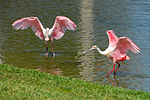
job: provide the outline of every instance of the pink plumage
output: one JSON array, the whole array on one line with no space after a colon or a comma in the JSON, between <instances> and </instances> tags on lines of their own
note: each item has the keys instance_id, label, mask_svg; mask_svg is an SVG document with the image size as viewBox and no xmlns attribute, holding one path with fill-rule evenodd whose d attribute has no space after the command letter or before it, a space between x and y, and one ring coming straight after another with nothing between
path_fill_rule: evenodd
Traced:
<instances>
[{"instance_id":1,"label":"pink plumage","mask_svg":"<svg viewBox=\"0 0 150 100\"><path fill-rule=\"evenodd\" d=\"M113 60L114 66L113 68L112 71L110 71L110 73L108 73L106 76L109 76L109 75L111 72L115 70L114 74L116 74L116 72L120 66L119 62L116 61L124 61L124 60L129 60L129 56L126 55L128 50L132 51L133 53L137 53L140 52L140 50L139 47L134 42L127 37L121 37L119 38L115 35L115 33L113 32L113 30L109 30L107 31L107 34L109 38L109 47L108 48L113 48L109 57ZM118 68L115 70L115 64L117 62L118 65Z\"/></svg>"},{"instance_id":2,"label":"pink plumage","mask_svg":"<svg viewBox=\"0 0 150 100\"><path fill-rule=\"evenodd\" d=\"M105 33L107 33L109 40L109 47L114 48L115 48L119 39L115 34L113 31L114 30L109 30Z\"/></svg>"},{"instance_id":3,"label":"pink plumage","mask_svg":"<svg viewBox=\"0 0 150 100\"><path fill-rule=\"evenodd\" d=\"M29 27L31 27L31 28L35 34L36 35L41 39L44 39L43 28L43 26L37 17L25 17L27 18L23 18L16 21L12 24L12 27L17 30L19 29L23 29L21 30L26 29Z\"/></svg>"},{"instance_id":4,"label":"pink plumage","mask_svg":"<svg viewBox=\"0 0 150 100\"><path fill-rule=\"evenodd\" d=\"M41 39L45 39L46 51L47 56L48 54L48 52L47 41L51 41L52 43L52 56L53 54L53 39L57 39L57 40L63 37L64 34L66 30L75 30L77 27L73 21L72 21L68 18L64 16L57 16L55 20L55 22L52 28L51 29L47 28L45 29L37 17L28 17L20 19L16 21L12 24L12 27L17 30L20 29L27 29L29 27L32 29L35 34L36 35Z\"/></svg>"},{"instance_id":5,"label":"pink plumage","mask_svg":"<svg viewBox=\"0 0 150 100\"><path fill-rule=\"evenodd\" d=\"M113 69L105 76L109 76L111 72L112 73L114 70L114 74L115 76L116 72L120 66L119 62L117 61L122 61L131 59L129 58L131 57L127 56L127 51L130 50L134 53L136 53L140 52L140 50L138 46L132 41L127 37L122 37L118 38L115 34L113 30L108 30L107 33L109 40L109 44L108 48L104 51L101 51L100 48L99 48L95 45L90 49L82 53L83 54L84 54L91 50L96 49L97 49L100 54L105 55L111 59L113 60ZM118 66L115 71L115 65L117 62Z\"/></svg>"},{"instance_id":6,"label":"pink plumage","mask_svg":"<svg viewBox=\"0 0 150 100\"><path fill-rule=\"evenodd\" d=\"M106 32L110 34L108 34L109 40L109 44L110 48L115 48L112 52L111 56L110 54L111 57L116 59L117 62L117 59L121 59L121 58L126 56L127 51L130 50L134 53L136 53L140 52L140 50L138 46L131 40L127 37L122 37L118 38L112 30L109 30Z\"/></svg>"},{"instance_id":7,"label":"pink plumage","mask_svg":"<svg viewBox=\"0 0 150 100\"><path fill-rule=\"evenodd\" d=\"M52 35L54 39L61 39L59 38L63 37L64 33L65 33L66 29L71 30L75 30L77 27L73 21L72 21L68 18L64 16L57 16L53 27Z\"/></svg>"}]
</instances>

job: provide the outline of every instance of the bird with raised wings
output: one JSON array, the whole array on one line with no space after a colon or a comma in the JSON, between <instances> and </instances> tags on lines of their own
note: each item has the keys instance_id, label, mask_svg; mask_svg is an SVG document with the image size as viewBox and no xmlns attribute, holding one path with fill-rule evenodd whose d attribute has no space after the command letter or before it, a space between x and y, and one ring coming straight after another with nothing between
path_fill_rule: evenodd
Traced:
<instances>
[{"instance_id":1,"label":"bird with raised wings","mask_svg":"<svg viewBox=\"0 0 150 100\"><path fill-rule=\"evenodd\" d=\"M54 55L53 50L54 46L53 41L53 39L59 40L58 39L62 38L66 30L75 30L77 27L75 23L68 18L64 16L57 16L55 20L55 22L52 28L51 29L47 28L45 29L38 18L36 17L28 17L20 19L16 21L12 24L12 27L17 30L22 29L20 30L27 29L29 26L32 29L36 36L37 36L42 40L44 39L45 40L46 54L48 57L48 48L47 43L48 41L52 42L52 56Z\"/></svg>"},{"instance_id":2,"label":"bird with raised wings","mask_svg":"<svg viewBox=\"0 0 150 100\"><path fill-rule=\"evenodd\" d=\"M107 33L109 40L109 44L108 48L104 51L101 51L100 48L95 45L90 49L82 53L83 54L84 54L91 50L96 49L97 49L100 54L105 55L111 59L113 60L113 69L105 76L109 76L111 72L112 73L114 70L114 75L116 75L116 72L120 66L119 62L117 61L121 61L128 60L131 58L127 55L127 51L129 50L133 52L134 53L139 53L140 51L139 47L132 41L127 37L122 37L118 38L115 34L113 30L108 30ZM118 66L115 70L115 65L117 62Z\"/></svg>"}]
</instances>

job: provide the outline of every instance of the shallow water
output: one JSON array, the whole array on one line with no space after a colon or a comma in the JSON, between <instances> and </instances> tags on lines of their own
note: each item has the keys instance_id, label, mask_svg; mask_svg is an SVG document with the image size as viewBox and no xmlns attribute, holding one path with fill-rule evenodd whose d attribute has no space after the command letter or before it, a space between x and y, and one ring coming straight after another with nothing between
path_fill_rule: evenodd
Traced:
<instances>
[{"instance_id":1,"label":"shallow water","mask_svg":"<svg viewBox=\"0 0 150 100\"><path fill-rule=\"evenodd\" d=\"M144 0L125 0L127 1L119 0L106 0L76 0L34 0L1 0L0 3L0 63L5 63L14 65L18 67L22 67L41 71L63 76L80 78L89 81L98 82L98 83L116 86L139 90L142 90L150 92L150 59L150 44L149 46L150 40L150 19L150 1ZM48 57L45 56L45 46L44 42L34 35L31 29L15 31L17 30L12 29L11 25L14 21L24 17L31 16L37 16L45 28L47 27L51 28L54 22L56 16L60 15L67 16L77 24L78 28L76 31L66 31L64 37L59 40L55 40L54 43L55 47L54 48L56 55L54 58ZM134 54L129 51L127 55L130 55L130 61L121 62L121 66L115 79L112 73L109 78L108 80L105 76L108 72L112 70L112 61L106 58L105 56L99 55L97 51L92 51L82 56L79 56L82 52L90 48L94 45L98 46L103 50L107 49L108 43L108 38L106 32L108 29L112 29L119 37L123 36L127 36L132 40L140 47L141 51L139 54ZM51 51L51 43L49 43L49 51Z\"/></svg>"}]
</instances>

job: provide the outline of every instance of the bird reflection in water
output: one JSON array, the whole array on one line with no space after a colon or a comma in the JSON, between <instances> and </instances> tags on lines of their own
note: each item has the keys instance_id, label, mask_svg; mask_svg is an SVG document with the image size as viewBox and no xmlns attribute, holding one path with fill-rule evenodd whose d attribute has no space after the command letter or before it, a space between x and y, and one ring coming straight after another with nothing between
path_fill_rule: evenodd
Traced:
<instances>
[{"instance_id":1,"label":"bird reflection in water","mask_svg":"<svg viewBox=\"0 0 150 100\"><path fill-rule=\"evenodd\" d=\"M109 78L110 77L106 77L108 80L112 85L113 86L119 86L119 80L118 82L117 77L114 77L114 80Z\"/></svg>"},{"instance_id":2,"label":"bird reflection in water","mask_svg":"<svg viewBox=\"0 0 150 100\"><path fill-rule=\"evenodd\" d=\"M60 68L56 68L52 69L53 68L49 67L46 68L42 66L36 69L37 70L41 72L46 72L54 75L63 76L63 70L62 72Z\"/></svg>"},{"instance_id":3,"label":"bird reflection in water","mask_svg":"<svg viewBox=\"0 0 150 100\"><path fill-rule=\"evenodd\" d=\"M12 24L12 27L17 30L22 29L20 30L27 29L29 26L32 29L36 36L38 36L40 39L45 41L46 54L48 57L48 48L47 43L50 42L52 43L52 51L51 55L54 56L55 56L55 53L53 51L54 46L53 39L56 39L57 40L63 37L65 33L66 30L75 30L77 27L75 23L71 20L68 18L64 16L57 16L55 20L54 25L53 24L52 28L48 29L50 28L44 28L40 21L37 17L27 17L20 19L16 21Z\"/></svg>"},{"instance_id":4,"label":"bird reflection in water","mask_svg":"<svg viewBox=\"0 0 150 100\"><path fill-rule=\"evenodd\" d=\"M95 45L93 47L82 53L82 55L86 53L91 50L96 49L97 49L97 51L101 54L106 56L112 60L113 60L113 69L105 76L108 77L114 70L114 76L116 76L116 73L120 66L119 61L123 61L128 60L131 58L127 55L127 51L129 50L133 52L134 53L138 53L140 52L140 48L131 40L127 37L122 37L118 38L115 34L113 30L108 30L107 33L109 40L109 44L108 48L104 51L101 51L100 48ZM117 64L118 65L116 69L115 68L116 62Z\"/></svg>"}]
</instances>

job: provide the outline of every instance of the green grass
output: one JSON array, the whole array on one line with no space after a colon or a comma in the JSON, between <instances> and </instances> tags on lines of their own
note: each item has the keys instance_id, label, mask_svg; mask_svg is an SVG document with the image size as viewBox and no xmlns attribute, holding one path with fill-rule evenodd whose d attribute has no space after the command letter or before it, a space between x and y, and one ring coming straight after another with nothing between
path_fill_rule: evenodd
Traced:
<instances>
[{"instance_id":1,"label":"green grass","mask_svg":"<svg viewBox=\"0 0 150 100\"><path fill-rule=\"evenodd\" d=\"M61 99L78 100L87 100L91 99L98 100L145 100L150 100L150 93L146 92L140 91L131 90L117 87L107 86L101 85L96 83L88 82L79 79L64 77L57 76L32 70L17 68L13 66L4 64L0 64L0 100L22 100L20 99L27 100L34 100L32 99L40 100L44 100Z\"/></svg>"}]
</instances>

